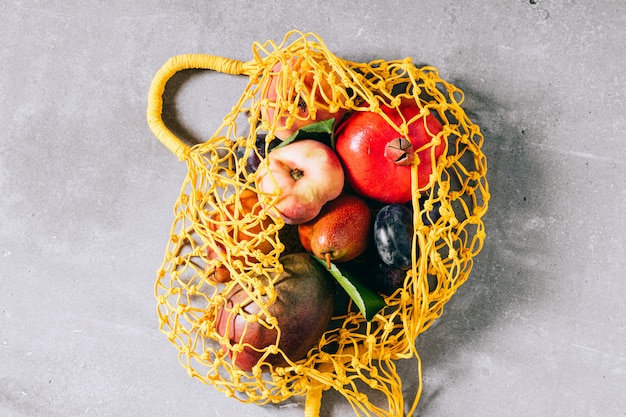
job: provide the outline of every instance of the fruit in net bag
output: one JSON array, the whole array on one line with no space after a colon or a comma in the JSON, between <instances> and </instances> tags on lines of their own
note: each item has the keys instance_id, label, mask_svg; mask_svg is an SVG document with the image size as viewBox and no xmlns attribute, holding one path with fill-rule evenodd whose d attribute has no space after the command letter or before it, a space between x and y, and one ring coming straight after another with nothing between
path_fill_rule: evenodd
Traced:
<instances>
[{"instance_id":1,"label":"fruit in net bag","mask_svg":"<svg viewBox=\"0 0 626 417\"><path fill-rule=\"evenodd\" d=\"M345 262L353 259L362 254L367 248L370 241L370 236L372 221L372 216L368 205L359 197L353 194L342 193L339 197L325 204L320 213L312 220L298 226L298 233L302 244L305 249L311 251L317 258L326 259L328 269L331 261Z\"/></svg>"},{"instance_id":2,"label":"fruit in net bag","mask_svg":"<svg viewBox=\"0 0 626 417\"><path fill-rule=\"evenodd\" d=\"M278 326L272 326L260 307L240 285L236 285L226 296L226 303L219 309L217 317L217 333L229 339L229 344L222 345L238 368L249 371L262 359L267 348L277 343L280 350L293 362L305 357L308 351L317 343L329 324L333 313L335 288L331 278L317 262L307 253L297 253L284 256L281 260L284 268L273 284L277 299L269 305L268 310ZM263 361L274 366L284 366L288 363L281 354L269 354ZM268 296L261 296L262 302L267 303ZM243 346L241 351L234 346Z\"/></svg>"},{"instance_id":3,"label":"fruit in net bag","mask_svg":"<svg viewBox=\"0 0 626 417\"><path fill-rule=\"evenodd\" d=\"M387 106L379 107L395 126L400 126L406 121L414 119L408 126L408 132L406 136L401 135L385 118L377 113L368 111L357 111L349 115L338 128L336 135L336 150L344 167L346 181L353 191L363 196L385 203L407 203L412 198L411 165L418 163L418 183L416 188L421 190L428 187L436 160L445 150L445 141L435 144L435 138L442 129L441 122L431 114L423 115L423 110L412 100L404 100L397 109Z\"/></svg>"},{"instance_id":4,"label":"fruit in net bag","mask_svg":"<svg viewBox=\"0 0 626 417\"><path fill-rule=\"evenodd\" d=\"M284 68L282 62L276 63L270 71L271 75L266 83L261 86L261 116L262 120L274 126L274 135L281 140L285 140L300 128L312 123L334 118L336 123L344 116L344 109L336 106L332 109L328 103L343 99L335 96L328 77L339 78L327 63L314 58L308 59L300 57L295 57L287 61L288 66ZM293 109L281 112L280 107L292 105Z\"/></svg>"},{"instance_id":5,"label":"fruit in net bag","mask_svg":"<svg viewBox=\"0 0 626 417\"><path fill-rule=\"evenodd\" d=\"M256 193L251 190L243 190L238 196L237 200L225 206L225 211L214 214L211 218L212 222L207 227L213 232L227 235L223 237L230 243L248 248L248 253L228 259L227 251L224 244L218 242L213 246L207 246L207 259L212 260L219 260L218 264L207 264L206 273L208 279L214 282L226 282L230 280L230 272L224 263L238 260L244 262L254 262L258 260L251 254L256 253L269 253L273 248L272 243L263 236L262 231L268 229L273 222L270 217L259 217L261 207ZM248 223L235 224L245 219L251 219Z\"/></svg>"},{"instance_id":6,"label":"fruit in net bag","mask_svg":"<svg viewBox=\"0 0 626 417\"><path fill-rule=\"evenodd\" d=\"M413 235L414 231L413 222L413 212L407 207L400 204L391 204L385 206L377 213L374 224L374 238L378 254L382 260L388 265L399 269L406 270L412 266L412 257Z\"/></svg>"},{"instance_id":7,"label":"fruit in net bag","mask_svg":"<svg viewBox=\"0 0 626 417\"><path fill-rule=\"evenodd\" d=\"M275 148L267 157L268 164L262 163L256 174L256 186L260 193L273 194L279 192L278 198L271 210L277 212L287 224L300 224L313 219L318 214L325 203L339 196L344 186L344 175L342 166L337 156L331 148L316 140L307 139L295 141L285 146Z\"/></svg>"}]
</instances>

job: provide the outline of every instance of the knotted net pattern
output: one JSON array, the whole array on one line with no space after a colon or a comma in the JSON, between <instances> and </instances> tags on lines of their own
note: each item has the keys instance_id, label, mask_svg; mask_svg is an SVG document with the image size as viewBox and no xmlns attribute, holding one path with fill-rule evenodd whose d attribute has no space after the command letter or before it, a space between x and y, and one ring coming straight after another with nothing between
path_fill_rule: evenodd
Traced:
<instances>
[{"instance_id":1,"label":"knotted net pattern","mask_svg":"<svg viewBox=\"0 0 626 417\"><path fill-rule=\"evenodd\" d=\"M485 235L482 218L487 210L489 195L486 177L487 163L481 149L483 138L479 127L470 121L461 106L464 96L461 90L440 78L435 67L417 67L410 59L356 63L334 56L317 35L290 31L280 45L271 41L253 44L253 59L247 63L209 55L182 55L171 59L155 76L149 98L148 121L155 135L187 165L188 171L174 208L174 219L166 251L155 285L160 329L177 348L179 360L191 376L241 401L259 404L278 403L295 396L306 396L304 415L319 416L322 391L332 388L343 394L358 416L395 416L414 413L422 389L421 364L414 340L441 316L444 306L468 278L474 257L481 249ZM293 362L286 357L287 366L256 366L249 373L234 366L226 351L240 352L244 346L218 334L217 316L227 303L224 295L239 285L260 308L258 314L248 314L236 306L231 310L272 330L280 337L280 328L268 309L276 297L275 280L282 270L281 256L301 250L293 226L287 225L271 209L280 193L258 195L254 175L246 167L247 159L259 154L254 142L259 134L267 134L268 143L278 129L277 120L296 123L303 99L310 109L379 112L382 105L397 107L402 100L415 100L423 113L394 127L403 136L411 123L424 123L424 114L435 114L444 128L425 146L436 163L427 186L413 188L414 228L412 266L407 272L404 286L385 298L386 306L369 322L353 307L335 315L328 329L304 359ZM162 96L167 80L178 70L200 67L249 78L241 97L209 140L189 148L175 137L161 121ZM396 360L413 358L417 363L418 385L414 399L405 405L402 383L396 371ZM281 75L276 101L267 100L268 77ZM232 279L222 284L211 279L211 273L218 267L226 268ZM241 201L246 192L259 198L252 207L246 207ZM387 399L386 404L374 404L367 395L373 391ZM263 358L283 353L274 345L262 350ZM277 114L271 121L262 117L262 109L271 106ZM417 184L420 165L418 160L412 167L413 184ZM435 146L444 141L445 154L435 156ZM301 71L290 71L294 56L301 64ZM220 258L206 256L211 250L221 253Z\"/></svg>"}]
</instances>

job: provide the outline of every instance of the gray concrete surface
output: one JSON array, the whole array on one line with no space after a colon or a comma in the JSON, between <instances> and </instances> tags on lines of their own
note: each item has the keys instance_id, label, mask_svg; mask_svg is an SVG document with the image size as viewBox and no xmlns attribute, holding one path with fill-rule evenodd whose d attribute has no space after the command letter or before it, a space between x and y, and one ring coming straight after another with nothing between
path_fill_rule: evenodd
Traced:
<instances>
[{"instance_id":1,"label":"gray concrete surface","mask_svg":"<svg viewBox=\"0 0 626 417\"><path fill-rule=\"evenodd\" d=\"M188 377L177 361L175 349L159 331L153 287L172 219L172 207L187 168L153 137L145 121L147 91L154 73L169 57L191 51L248 60L253 41L278 40L292 28L318 33L336 54L354 60L413 58L415 62L437 66L444 78L459 85L467 94L466 110L484 131L492 199L486 221L488 237L470 278L448 305L442 318L417 340L424 367L424 393L417 413L422 416L587 416L622 417L626 414L626 226L626 103L626 4L623 0L588 1L389 1L337 2L314 0L297 5L287 1L137 1L13 0L0 3L0 279L0 416L302 416L300 404L265 407L241 404ZM184 134L198 141L207 138L233 104L243 85L239 78L201 73L178 82L175 123ZM349 416L353 413L339 395L326 392L321 416ZM416 389L413 363L398 363L407 393Z\"/></svg>"}]
</instances>

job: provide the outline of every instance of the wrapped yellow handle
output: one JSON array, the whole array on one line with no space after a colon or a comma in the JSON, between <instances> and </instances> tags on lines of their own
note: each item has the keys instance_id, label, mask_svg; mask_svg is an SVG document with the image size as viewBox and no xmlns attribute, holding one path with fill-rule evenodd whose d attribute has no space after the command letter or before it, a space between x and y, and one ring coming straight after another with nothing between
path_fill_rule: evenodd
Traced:
<instances>
[{"instance_id":1,"label":"wrapped yellow handle","mask_svg":"<svg viewBox=\"0 0 626 417\"><path fill-rule=\"evenodd\" d=\"M169 130L162 119L163 101L163 96L167 82L178 72L189 69L203 69L212 70L231 75L250 75L254 69L253 62L244 62L213 55L203 54L185 54L171 57L160 69L156 74L151 84L148 97L147 120L150 128L155 136L173 153L182 161L190 148Z\"/></svg>"},{"instance_id":2,"label":"wrapped yellow handle","mask_svg":"<svg viewBox=\"0 0 626 417\"><path fill-rule=\"evenodd\" d=\"M321 385L314 387L310 388L306 396L305 403L304 413L304 417L319 417L319 413L321 408L321 403L323 390L323 386Z\"/></svg>"}]
</instances>

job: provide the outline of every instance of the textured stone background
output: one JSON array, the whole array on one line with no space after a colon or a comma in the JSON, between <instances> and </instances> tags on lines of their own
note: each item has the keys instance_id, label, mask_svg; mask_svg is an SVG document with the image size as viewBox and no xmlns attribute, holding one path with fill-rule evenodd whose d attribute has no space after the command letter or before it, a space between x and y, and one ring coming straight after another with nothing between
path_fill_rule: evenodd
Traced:
<instances>
[{"instance_id":1,"label":"textured stone background","mask_svg":"<svg viewBox=\"0 0 626 417\"><path fill-rule=\"evenodd\" d=\"M413 58L416 63L438 66L441 76L466 91L466 110L484 132L492 198L486 222L488 237L470 278L447 307L443 317L417 341L424 368L424 392L418 411L421 416L624 416L626 412L626 261L626 162L626 71L626 3L620 0L586 1L513 0L504 2L459 0L338 2L314 0L294 6L289 1L137 1L13 0L0 3L0 354L0 416L302 416L299 403L265 407L241 404L188 377L177 361L175 349L159 331L153 287L172 219L172 207L187 169L153 137L145 120L147 91L154 73L169 57L192 51L249 60L253 41L280 40L289 29L317 32L337 55L354 60ZM172 125L185 137L204 141L239 97L245 79L196 71L174 81ZM325 393L321 416L352 416L344 399L332 392ZM415 363L399 363L407 395L415 390Z\"/></svg>"}]
</instances>

